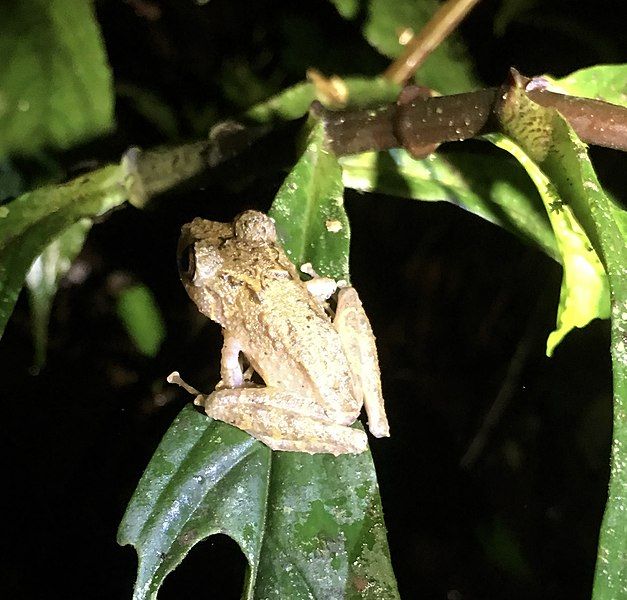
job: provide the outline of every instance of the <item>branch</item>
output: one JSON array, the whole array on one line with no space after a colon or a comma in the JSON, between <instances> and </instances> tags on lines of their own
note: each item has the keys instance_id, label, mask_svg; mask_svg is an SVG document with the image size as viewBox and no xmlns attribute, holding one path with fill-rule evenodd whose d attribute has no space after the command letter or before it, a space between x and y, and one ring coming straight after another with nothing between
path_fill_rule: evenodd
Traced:
<instances>
[{"instance_id":1,"label":"branch","mask_svg":"<svg viewBox=\"0 0 627 600\"><path fill-rule=\"evenodd\" d=\"M235 121L227 121L217 125L211 130L208 139L172 147L155 148L145 151L133 146L122 156L122 164L126 173L126 186L131 204L142 207L153 197L196 179L215 167L242 153L271 130L268 126L247 127Z\"/></svg>"},{"instance_id":2,"label":"branch","mask_svg":"<svg viewBox=\"0 0 627 600\"><path fill-rule=\"evenodd\" d=\"M463 140L500 130L499 109L502 98L509 88L509 83L501 88L491 88L455 95L430 97L424 88L410 86L403 90L397 103L361 110L328 110L318 102L312 103L310 112L322 121L331 150L338 156L403 147L415 157L423 157L434 151L442 142ZM195 185L204 177L214 176L216 167L243 153L254 145L256 151L250 154L262 154L263 163L255 168L262 173L268 170L267 157L289 152L287 145L275 139L277 135L286 135L283 129L265 125L246 126L230 121L215 126L208 139L179 146L142 151L133 147L122 157L126 173L126 185L131 203L141 207L152 197L177 187ZM627 108L599 101L554 93L538 87L538 80L524 80L533 83L525 88L530 99L542 105L558 109L583 141L592 144L627 151ZM259 142L268 146L268 153L257 152ZM298 121L282 122L290 128L299 125ZM288 162L290 157L280 156ZM254 164L254 155L249 158Z\"/></svg>"},{"instance_id":3,"label":"branch","mask_svg":"<svg viewBox=\"0 0 627 600\"><path fill-rule=\"evenodd\" d=\"M417 157L423 157L440 144L447 141L460 141L500 130L498 114L501 96L508 88L485 89L461 94L426 98L422 95L410 101L387 105L372 109L337 111L326 110L318 103L312 104L312 112L322 120L332 150L339 156L372 150L376 151L399 147L403 147ZM627 108L596 100L563 95L542 89L530 89L526 92L530 99L543 106L556 108L570 124L581 139L587 143L627 151Z\"/></svg>"},{"instance_id":4,"label":"branch","mask_svg":"<svg viewBox=\"0 0 627 600\"><path fill-rule=\"evenodd\" d=\"M627 108L597 100L565 95L539 89L526 92L531 100L543 106L556 108L569 123L581 140L589 144L620 150L627 151Z\"/></svg>"}]
</instances>

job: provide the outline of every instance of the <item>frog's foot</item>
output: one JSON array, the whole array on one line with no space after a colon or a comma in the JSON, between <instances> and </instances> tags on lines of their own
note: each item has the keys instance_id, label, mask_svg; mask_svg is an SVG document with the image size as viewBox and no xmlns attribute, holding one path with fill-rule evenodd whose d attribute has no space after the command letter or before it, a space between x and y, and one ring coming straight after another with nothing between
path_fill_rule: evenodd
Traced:
<instances>
[{"instance_id":1,"label":"frog's foot","mask_svg":"<svg viewBox=\"0 0 627 600\"><path fill-rule=\"evenodd\" d=\"M342 425L328 419L321 409L316 403L291 392L264 387L218 390L196 403L204 405L206 413L211 417L238 427L264 443L274 450L307 452L308 453L354 454L363 452L367 447L367 435L361 430Z\"/></svg>"},{"instance_id":2,"label":"frog's foot","mask_svg":"<svg viewBox=\"0 0 627 600\"><path fill-rule=\"evenodd\" d=\"M186 383L180 376L179 371L175 371L166 377L167 382L178 385L184 389L191 394L197 396L201 395L201 393L193 387Z\"/></svg>"},{"instance_id":3,"label":"frog's foot","mask_svg":"<svg viewBox=\"0 0 627 600\"><path fill-rule=\"evenodd\" d=\"M321 302L328 300L335 292L337 288L337 284L335 280L325 277L316 277L303 283L304 284L308 292Z\"/></svg>"}]
</instances>

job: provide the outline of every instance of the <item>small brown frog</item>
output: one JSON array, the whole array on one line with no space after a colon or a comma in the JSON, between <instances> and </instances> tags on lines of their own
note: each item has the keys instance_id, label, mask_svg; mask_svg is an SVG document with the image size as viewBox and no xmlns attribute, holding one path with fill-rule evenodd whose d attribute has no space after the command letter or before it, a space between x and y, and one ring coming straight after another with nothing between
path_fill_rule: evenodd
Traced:
<instances>
[{"instance_id":1,"label":"small brown frog","mask_svg":"<svg viewBox=\"0 0 627 600\"><path fill-rule=\"evenodd\" d=\"M168 378L196 395L195 404L203 406L209 416L240 428L275 450L341 454L363 452L367 446L367 437L363 431L351 427L365 404L370 432L377 437L390 436L383 402L375 341L370 325L354 287L339 289L334 319L326 302L337 289L336 281L319 277L304 282L278 242L274 222L265 214L250 210L239 215L231 225L197 218L183 226L178 252L180 276L189 295L201 312L222 326L224 338L221 363L221 381L213 393L204 396L185 384L175 372ZM253 369L262 378L265 387L251 381Z\"/></svg>"}]
</instances>

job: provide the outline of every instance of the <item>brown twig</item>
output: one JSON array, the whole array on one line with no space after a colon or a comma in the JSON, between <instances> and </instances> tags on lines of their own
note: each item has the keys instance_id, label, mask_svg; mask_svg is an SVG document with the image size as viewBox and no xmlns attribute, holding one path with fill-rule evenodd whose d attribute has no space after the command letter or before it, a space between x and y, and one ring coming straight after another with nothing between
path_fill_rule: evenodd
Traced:
<instances>
[{"instance_id":1,"label":"brown twig","mask_svg":"<svg viewBox=\"0 0 627 600\"><path fill-rule=\"evenodd\" d=\"M405 51L392 63L384 73L383 77L395 83L402 84L409 80L415 73L432 51L436 49L479 1L480 0L447 0L438 9L429 21L421 30L418 35L413 38L407 43Z\"/></svg>"},{"instance_id":2,"label":"brown twig","mask_svg":"<svg viewBox=\"0 0 627 600\"><path fill-rule=\"evenodd\" d=\"M537 89L526 92L530 99L543 106L556 108L568 122L582 140L590 144L626 151L627 147L627 109L620 106L597 100L559 94L545 90Z\"/></svg>"},{"instance_id":3,"label":"brown twig","mask_svg":"<svg viewBox=\"0 0 627 600\"><path fill-rule=\"evenodd\" d=\"M172 147L159 147L144 151L136 147L129 148L122 157L122 164L126 172L126 185L131 204L142 207L153 197L187 183L204 173L240 154L270 131L268 126L247 127L234 121L226 121L217 125L211 130L208 139Z\"/></svg>"},{"instance_id":4,"label":"brown twig","mask_svg":"<svg viewBox=\"0 0 627 600\"><path fill-rule=\"evenodd\" d=\"M500 130L498 116L499 98L503 91L499 88L488 88L463 94L417 99L407 104L390 104L370 110L327 111L318 104L311 109L322 118L331 149L339 156L371 150L375 151L399 147L409 150L450 141L459 141ZM585 143L627 151L627 108L600 101L564 95L538 89L527 91L530 99L544 106L558 109Z\"/></svg>"},{"instance_id":5,"label":"brown twig","mask_svg":"<svg viewBox=\"0 0 627 600\"><path fill-rule=\"evenodd\" d=\"M503 94L508 90L504 87L485 89L457 95L429 97L420 90L405 89L399 102L368 109L330 111L315 101L310 110L323 124L331 150L338 156L403 147L417 158L433 152L440 143L465 139L500 130L499 109ZM208 140L166 148L158 148L143 152L131 148L123 158L132 204L143 205L151 198L166 191L185 186L205 176L215 176L215 168L240 155L253 145L266 143L273 155L282 154L273 136L282 134L270 125L245 126L234 122L227 122L214 127ZM627 108L595 100L561 95L541 89L527 87L527 93L532 100L544 106L557 108L573 127L581 139L587 143L627 151ZM267 170L267 156L262 154L262 164L257 166L260 172ZM294 136L299 123L294 121Z\"/></svg>"}]
</instances>

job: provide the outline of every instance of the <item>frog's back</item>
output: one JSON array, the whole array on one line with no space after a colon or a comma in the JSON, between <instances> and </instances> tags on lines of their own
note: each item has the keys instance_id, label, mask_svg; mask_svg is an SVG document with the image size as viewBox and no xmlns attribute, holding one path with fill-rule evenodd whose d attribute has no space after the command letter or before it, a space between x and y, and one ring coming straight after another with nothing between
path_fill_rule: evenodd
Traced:
<instances>
[{"instance_id":1,"label":"frog's back","mask_svg":"<svg viewBox=\"0 0 627 600\"><path fill-rule=\"evenodd\" d=\"M362 404L355 398L349 366L338 335L323 307L306 289L300 281L286 279L266 282L260 294L254 310L249 311L246 318L249 331L258 328L258 332L249 341L249 347L245 352L256 366L267 385L293 389L309 395L314 395L329 415L336 413L347 413L346 423L354 421Z\"/></svg>"}]
</instances>

